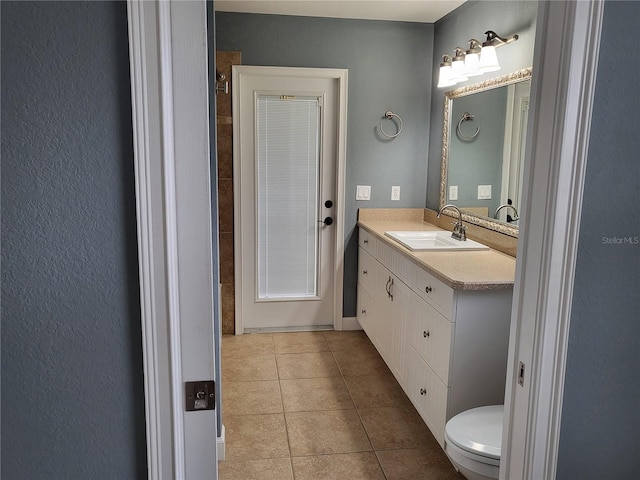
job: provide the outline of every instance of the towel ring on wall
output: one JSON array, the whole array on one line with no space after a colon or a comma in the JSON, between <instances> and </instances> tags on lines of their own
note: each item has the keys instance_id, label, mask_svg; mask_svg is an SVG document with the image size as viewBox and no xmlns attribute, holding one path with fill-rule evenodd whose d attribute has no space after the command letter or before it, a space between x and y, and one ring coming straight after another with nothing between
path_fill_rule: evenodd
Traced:
<instances>
[{"instance_id":1,"label":"towel ring on wall","mask_svg":"<svg viewBox=\"0 0 640 480\"><path fill-rule=\"evenodd\" d=\"M379 128L381 132L385 137L390 138L394 138L398 136L402 132L403 124L402 119L396 114L391 111L386 111L383 120L380 121ZM397 119L397 132L394 134L389 134L384 131L382 123L385 118L391 120Z\"/></svg>"},{"instance_id":2,"label":"towel ring on wall","mask_svg":"<svg viewBox=\"0 0 640 480\"><path fill-rule=\"evenodd\" d=\"M464 141L470 141L478 135L480 130L479 127L476 127L476 131L471 136L462 134L461 126L463 122L473 120L476 116L468 112L465 112L462 116L457 125L456 133L459 138Z\"/></svg>"}]
</instances>

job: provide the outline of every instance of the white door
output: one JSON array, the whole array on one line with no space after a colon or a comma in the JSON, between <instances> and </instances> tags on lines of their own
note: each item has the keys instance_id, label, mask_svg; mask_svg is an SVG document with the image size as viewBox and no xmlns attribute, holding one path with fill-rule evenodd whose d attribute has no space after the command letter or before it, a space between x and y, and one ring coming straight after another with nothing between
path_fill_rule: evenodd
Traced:
<instances>
[{"instance_id":1,"label":"white door","mask_svg":"<svg viewBox=\"0 0 640 480\"><path fill-rule=\"evenodd\" d=\"M233 70L234 166L236 261L236 316L240 327L235 331L328 327L334 327L336 309L335 272L337 239L335 218L339 215L337 198L338 146L340 114L344 114L340 101L341 84L335 70L274 67L234 66Z\"/></svg>"}]
</instances>

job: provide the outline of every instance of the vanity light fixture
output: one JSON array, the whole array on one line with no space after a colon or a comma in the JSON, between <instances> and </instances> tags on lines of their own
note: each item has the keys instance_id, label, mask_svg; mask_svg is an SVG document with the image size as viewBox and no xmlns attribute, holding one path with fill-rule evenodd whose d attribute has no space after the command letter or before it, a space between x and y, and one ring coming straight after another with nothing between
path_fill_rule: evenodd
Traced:
<instances>
[{"instance_id":1,"label":"vanity light fixture","mask_svg":"<svg viewBox=\"0 0 640 480\"><path fill-rule=\"evenodd\" d=\"M486 41L482 43L476 39L469 39L469 49L465 52L462 48L458 47L454 50L454 56L443 55L443 61L440 65L438 88L442 88L452 86L460 82L466 81L469 77L481 75L485 73L496 71L500 69L499 63L496 52L496 48L513 42L519 39L517 34L504 38L490 30L484 33L487 37Z\"/></svg>"}]
</instances>

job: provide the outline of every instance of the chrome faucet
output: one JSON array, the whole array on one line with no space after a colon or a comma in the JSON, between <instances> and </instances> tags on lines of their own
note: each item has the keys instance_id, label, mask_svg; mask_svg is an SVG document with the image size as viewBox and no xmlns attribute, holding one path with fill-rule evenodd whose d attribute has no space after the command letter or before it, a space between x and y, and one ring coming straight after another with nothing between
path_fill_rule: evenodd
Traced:
<instances>
[{"instance_id":1,"label":"chrome faucet","mask_svg":"<svg viewBox=\"0 0 640 480\"><path fill-rule=\"evenodd\" d=\"M463 225L462 220L462 213L458 207L452 204L445 204L440 210L437 215L437 218L440 218L441 214L442 214L443 210L449 207L455 209L458 213L459 217L458 221L454 223L454 226L451 237L461 241L466 241L466 226Z\"/></svg>"},{"instance_id":2,"label":"chrome faucet","mask_svg":"<svg viewBox=\"0 0 640 480\"><path fill-rule=\"evenodd\" d=\"M517 210L513 205L509 204L504 204L499 206L496 210L494 214L494 219L498 219L498 214L502 209L506 208L510 208L512 209L514 213L514 217L512 217L512 221L516 221L519 219L519 215ZM509 219L506 220L509 221Z\"/></svg>"}]
</instances>

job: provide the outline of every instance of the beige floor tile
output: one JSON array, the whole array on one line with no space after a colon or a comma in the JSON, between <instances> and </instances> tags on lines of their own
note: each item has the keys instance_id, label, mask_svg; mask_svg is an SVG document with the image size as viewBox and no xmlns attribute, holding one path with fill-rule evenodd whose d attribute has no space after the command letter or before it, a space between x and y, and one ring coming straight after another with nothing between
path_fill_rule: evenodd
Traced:
<instances>
[{"instance_id":1,"label":"beige floor tile","mask_svg":"<svg viewBox=\"0 0 640 480\"><path fill-rule=\"evenodd\" d=\"M307 378L330 377L340 376L340 372L334 360L333 355L329 352L319 352L315 353L305 353L276 355L279 378L282 379Z\"/></svg>"},{"instance_id":2,"label":"beige floor tile","mask_svg":"<svg viewBox=\"0 0 640 480\"><path fill-rule=\"evenodd\" d=\"M371 452L363 452L361 453L340 454L304 457L296 457L292 458L293 467L296 480L385 480L385 479L375 454Z\"/></svg>"},{"instance_id":3,"label":"beige floor tile","mask_svg":"<svg viewBox=\"0 0 640 480\"><path fill-rule=\"evenodd\" d=\"M276 458L290 456L284 414L268 414L266 415L225 415L226 441L226 458L230 460L245 459Z\"/></svg>"},{"instance_id":4,"label":"beige floor tile","mask_svg":"<svg viewBox=\"0 0 640 480\"><path fill-rule=\"evenodd\" d=\"M256 381L242 382L226 381L223 386L222 397L222 409L225 415L241 415L256 414L279 413L283 413L283 405L279 382L276 380L268 381Z\"/></svg>"},{"instance_id":5,"label":"beige floor tile","mask_svg":"<svg viewBox=\"0 0 640 480\"><path fill-rule=\"evenodd\" d=\"M275 380L279 379L274 355L254 355L256 356L243 358L237 357L222 357L222 376L223 382L228 381L246 381Z\"/></svg>"},{"instance_id":6,"label":"beige floor tile","mask_svg":"<svg viewBox=\"0 0 640 480\"><path fill-rule=\"evenodd\" d=\"M380 451L376 452L388 480L464 480L464 477L456 471L441 448L430 448L428 449L411 449Z\"/></svg>"},{"instance_id":7,"label":"beige floor tile","mask_svg":"<svg viewBox=\"0 0 640 480\"><path fill-rule=\"evenodd\" d=\"M294 379L280 381L282 393L282 398L285 412L348 409L353 409L354 405L343 379L340 377L328 377L326 378Z\"/></svg>"},{"instance_id":8,"label":"beige floor tile","mask_svg":"<svg viewBox=\"0 0 640 480\"><path fill-rule=\"evenodd\" d=\"M322 352L329 351L329 346L323 332L293 332L289 333L279 333L273 334L274 345L276 354L295 353Z\"/></svg>"},{"instance_id":9,"label":"beige floor tile","mask_svg":"<svg viewBox=\"0 0 640 480\"><path fill-rule=\"evenodd\" d=\"M392 406L402 406L407 407L411 406L410 401L392 374L388 373L381 373L376 375L344 377L347 386L354 402L357 408L385 407Z\"/></svg>"},{"instance_id":10,"label":"beige floor tile","mask_svg":"<svg viewBox=\"0 0 640 480\"><path fill-rule=\"evenodd\" d=\"M369 352L335 351L333 354L343 376L379 375L380 373L391 374L386 364L377 352Z\"/></svg>"},{"instance_id":11,"label":"beige floor tile","mask_svg":"<svg viewBox=\"0 0 640 480\"><path fill-rule=\"evenodd\" d=\"M293 480L293 475L291 466L291 462L289 458L276 458L274 459L246 460L226 460L218 463L219 476L219 480Z\"/></svg>"},{"instance_id":12,"label":"beige floor tile","mask_svg":"<svg viewBox=\"0 0 640 480\"><path fill-rule=\"evenodd\" d=\"M244 334L242 335L226 335L222 336L222 340L221 353L222 357L252 357L256 355L274 354L273 339L272 334Z\"/></svg>"},{"instance_id":13,"label":"beige floor tile","mask_svg":"<svg viewBox=\"0 0 640 480\"><path fill-rule=\"evenodd\" d=\"M297 412L285 414L292 456L300 456L371 451L371 446L356 410L335 410L331 411Z\"/></svg>"},{"instance_id":14,"label":"beige floor tile","mask_svg":"<svg viewBox=\"0 0 640 480\"><path fill-rule=\"evenodd\" d=\"M365 408L359 410L365 428L375 450L387 450L408 448L427 447L440 448L429 430L413 407L381 407L379 408Z\"/></svg>"},{"instance_id":15,"label":"beige floor tile","mask_svg":"<svg viewBox=\"0 0 640 480\"><path fill-rule=\"evenodd\" d=\"M328 331L324 333L331 351L368 352L375 351L375 348L363 330L358 331Z\"/></svg>"}]
</instances>

